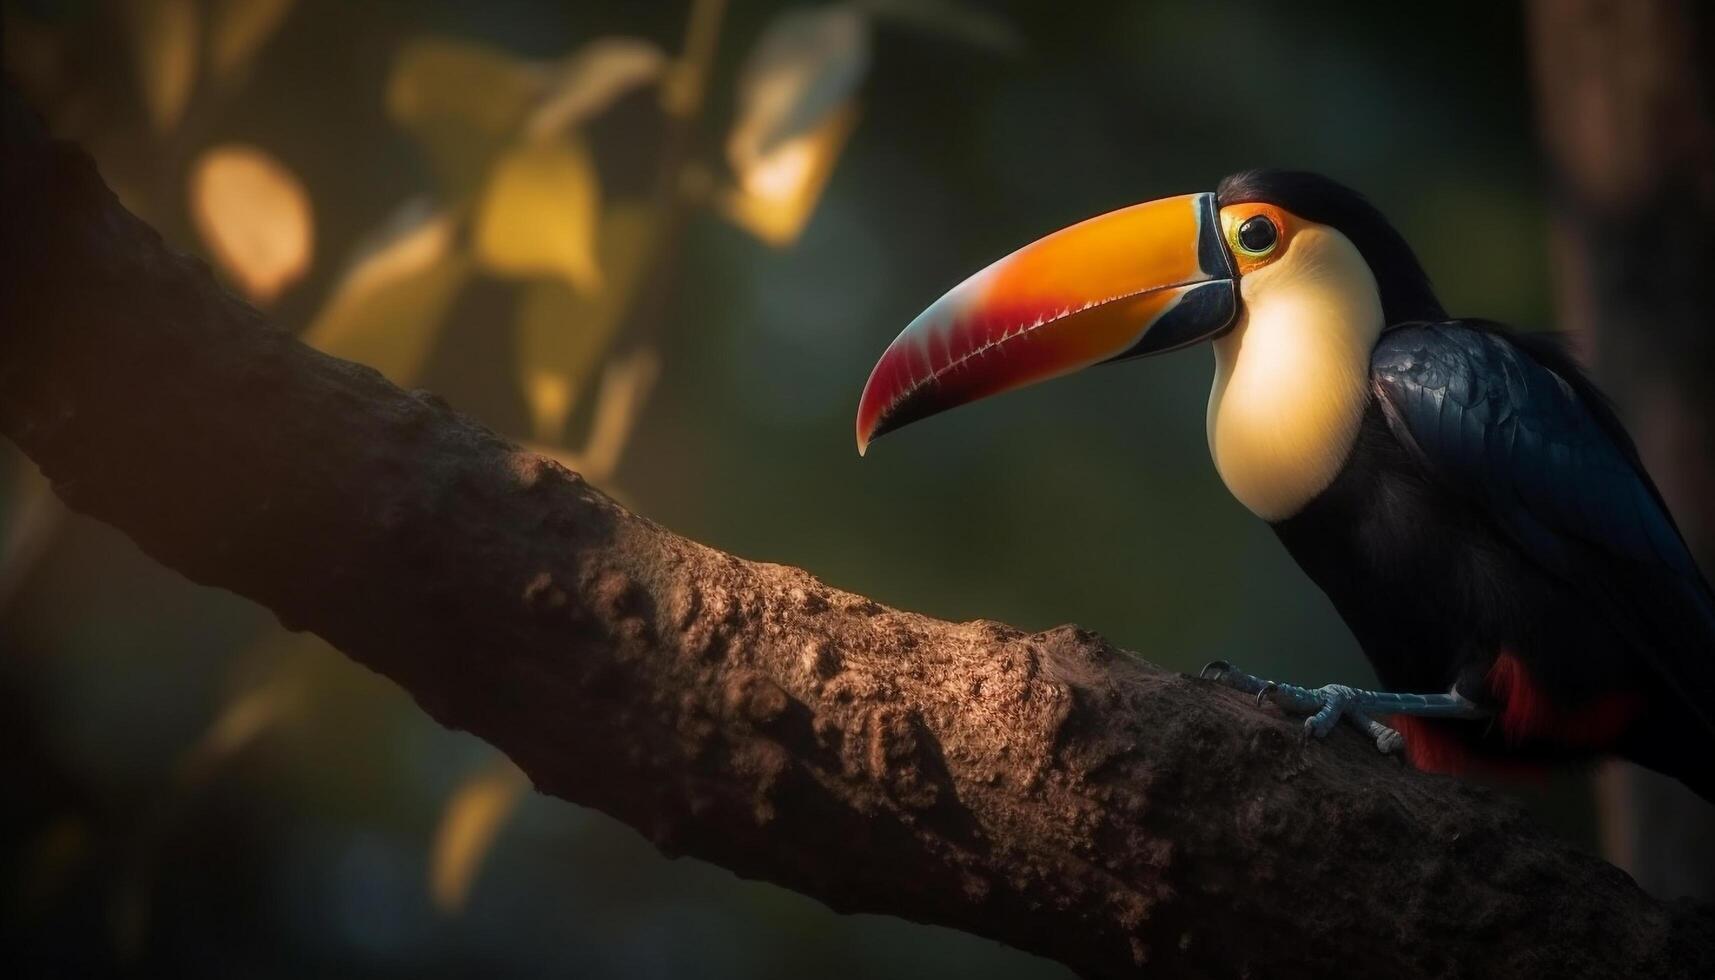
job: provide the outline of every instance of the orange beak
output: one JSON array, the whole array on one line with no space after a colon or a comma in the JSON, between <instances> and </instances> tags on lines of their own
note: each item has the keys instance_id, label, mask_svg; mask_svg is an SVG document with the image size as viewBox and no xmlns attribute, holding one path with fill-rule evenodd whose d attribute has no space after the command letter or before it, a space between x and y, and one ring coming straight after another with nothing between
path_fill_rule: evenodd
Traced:
<instances>
[{"instance_id":1,"label":"orange beak","mask_svg":"<svg viewBox=\"0 0 1715 980\"><path fill-rule=\"evenodd\" d=\"M1107 362L1175 350L1217 336L1232 325L1237 312L1236 273L1223 238L1214 194L1177 196L1133 206L1081 222L1020 249L959 284L912 321L884 352L864 388L855 425L860 455L877 436L958 405Z\"/></svg>"}]
</instances>

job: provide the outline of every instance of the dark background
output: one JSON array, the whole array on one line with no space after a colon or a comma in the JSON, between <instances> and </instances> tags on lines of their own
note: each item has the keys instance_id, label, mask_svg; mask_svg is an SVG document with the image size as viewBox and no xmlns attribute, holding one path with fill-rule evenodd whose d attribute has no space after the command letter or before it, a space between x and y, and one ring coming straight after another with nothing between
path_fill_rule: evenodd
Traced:
<instances>
[{"instance_id":1,"label":"dark background","mask_svg":"<svg viewBox=\"0 0 1715 980\"><path fill-rule=\"evenodd\" d=\"M1510 4L1184 2L985 4L1023 43L1009 51L878 21L858 124L802 237L775 249L704 209L691 214L674 271L658 283L661 377L609 485L641 513L693 538L744 556L801 565L834 585L946 619L997 618L1032 630L1075 621L1174 669L1227 657L1262 675L1315 683L1374 679L1331 609L1257 521L1227 496L1207 458L1202 427L1211 356L1200 349L1031 389L890 435L860 461L850 431L858 393L875 357L904 323L952 284L1013 247L1086 216L1152 197L1212 189L1223 174L1259 164L1321 170L1370 194L1418 249L1450 312L1551 327L1547 213L1521 10ZM0 447L0 546L31 553L0 602L0 778L4 791L4 941L26 973L161 968L179 975L855 976L1065 976L1064 969L984 940L877 916L837 916L812 901L692 860L666 861L632 831L594 812L532 794L503 821L461 908L439 909L428 890L437 830L457 789L502 769L484 743L434 727L400 691L232 595L194 586L155 565L112 529L29 502L30 463ZM417 145L388 118L382 97L395 51L425 33L487 41L527 58L552 59L599 35L632 34L678 50L685 3L300 1L257 55L248 78L194 133L166 146L140 137L125 18L101 2L7 3L8 69L62 42L79 85L35 89L50 120L91 146L109 179L136 173L138 209L184 249L201 249L179 198L185 165L202 146L239 140L262 147L299 175L316 213L316 263L270 312L293 330L313 319L358 243L403 202L437 190ZM509 435L528 432L504 284L476 284L450 315L420 383ZM783 5L741 1L728 12L693 150L718 164L744 54ZM606 194L644 194L661 137L646 100L628 99L591 131ZM1587 781L1571 774L1517 789L1543 820L1594 849L1596 829ZM289 691L244 737L210 735L239 696L259 688Z\"/></svg>"}]
</instances>

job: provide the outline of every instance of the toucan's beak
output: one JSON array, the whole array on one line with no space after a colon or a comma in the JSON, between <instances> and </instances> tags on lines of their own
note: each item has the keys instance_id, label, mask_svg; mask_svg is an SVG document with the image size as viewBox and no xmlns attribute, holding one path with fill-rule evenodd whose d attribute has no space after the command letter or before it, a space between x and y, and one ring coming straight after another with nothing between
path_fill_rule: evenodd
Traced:
<instances>
[{"instance_id":1,"label":"toucan's beak","mask_svg":"<svg viewBox=\"0 0 1715 980\"><path fill-rule=\"evenodd\" d=\"M1236 273L1223 240L1214 194L1193 194L1135 205L1073 225L1014 252L961 283L913 320L888 347L870 375L861 398L855 429L859 453L877 436L952 407L1104 362L1166 352L1217 336L1232 325L1237 312Z\"/></svg>"}]
</instances>

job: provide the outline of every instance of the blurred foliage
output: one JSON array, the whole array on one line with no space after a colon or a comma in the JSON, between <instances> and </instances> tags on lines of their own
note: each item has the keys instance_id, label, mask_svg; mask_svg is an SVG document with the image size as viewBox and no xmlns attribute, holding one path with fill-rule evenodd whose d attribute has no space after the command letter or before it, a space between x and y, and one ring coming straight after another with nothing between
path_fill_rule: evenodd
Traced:
<instances>
[{"instance_id":1,"label":"blurred foliage","mask_svg":"<svg viewBox=\"0 0 1715 980\"><path fill-rule=\"evenodd\" d=\"M19 0L5 4L5 65L62 134L86 145L126 204L315 346L441 393L498 430L554 455L675 530L738 553L805 566L842 587L947 618L995 617L1034 629L1077 620L1173 668L1225 656L1271 676L1362 681L1368 672L1336 618L1271 538L1220 489L1202 445L1207 354L1187 353L1024 392L890 436L861 467L850 443L850 413L874 355L926 303L997 255L1070 221L1142 199L1212 187L1223 173L1260 163L1318 168L1368 191L1419 247L1451 310L1539 326L1546 321L1544 233L1517 11L1504 4L1445 5L1407 12L1351 0L1045 4L967 0L601 4L371 0ZM7 743L4 940L27 974L105 973L123 965L183 975L917 976L1064 976L1058 967L971 937L870 916L837 917L813 902L691 861L664 861L636 835L601 816L523 791L523 776L478 741L436 728L395 688L231 596L189 586L105 528L67 514L10 446L0 458L0 711ZM1589 839L1582 787L1569 781L1529 793L1541 815Z\"/></svg>"},{"instance_id":2,"label":"blurred foliage","mask_svg":"<svg viewBox=\"0 0 1715 980\"><path fill-rule=\"evenodd\" d=\"M307 193L293 174L261 150L249 146L223 145L202 152L190 176L190 197L193 223L214 261L254 303L267 304L306 273L312 260L313 222Z\"/></svg>"},{"instance_id":3,"label":"blurred foliage","mask_svg":"<svg viewBox=\"0 0 1715 980\"><path fill-rule=\"evenodd\" d=\"M530 783L524 773L502 757L489 769L472 776L458 788L449 802L438 830L431 858L431 892L436 906L443 912L456 913L462 909L481 863L499 830L521 800Z\"/></svg>"},{"instance_id":4,"label":"blurred foliage","mask_svg":"<svg viewBox=\"0 0 1715 980\"><path fill-rule=\"evenodd\" d=\"M373 366L391 379L404 383L417 376L426 362L437 333L460 290L469 280L475 266L471 255L454 248L458 225L449 213L434 210L423 200L407 202L371 246L364 248L302 336L317 348Z\"/></svg>"},{"instance_id":5,"label":"blurred foliage","mask_svg":"<svg viewBox=\"0 0 1715 980\"><path fill-rule=\"evenodd\" d=\"M196 75L201 26L195 0L130 0L122 5L129 18L141 98L155 128L165 134L176 128L186 107Z\"/></svg>"}]
</instances>

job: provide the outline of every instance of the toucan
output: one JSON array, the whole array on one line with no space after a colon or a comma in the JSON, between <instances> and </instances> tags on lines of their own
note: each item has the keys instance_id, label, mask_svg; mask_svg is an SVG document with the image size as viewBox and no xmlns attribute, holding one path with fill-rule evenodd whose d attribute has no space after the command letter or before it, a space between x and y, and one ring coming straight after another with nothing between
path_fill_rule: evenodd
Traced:
<instances>
[{"instance_id":1,"label":"toucan","mask_svg":"<svg viewBox=\"0 0 1715 980\"><path fill-rule=\"evenodd\" d=\"M1365 197L1331 179L1307 172L1253 169L1224 179L1215 192L1167 197L1093 217L1027 245L963 281L917 316L883 352L863 390L855 423L859 453L884 433L958 405L1072 372L1212 342L1215 366L1206 419L1208 446L1223 483L1242 505L1264 521L1337 609L1374 669L1382 689L1274 683L1217 660L1203 674L1306 717L1305 736L1324 737L1344 719L1420 769L1531 769L1616 755L1672 776L1715 802L1715 598L1614 410L1554 334L1511 331L1489 320L1449 318L1408 242Z\"/></svg>"}]
</instances>

